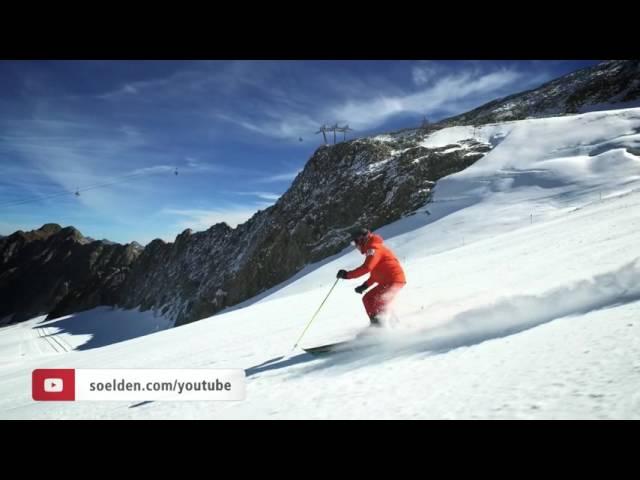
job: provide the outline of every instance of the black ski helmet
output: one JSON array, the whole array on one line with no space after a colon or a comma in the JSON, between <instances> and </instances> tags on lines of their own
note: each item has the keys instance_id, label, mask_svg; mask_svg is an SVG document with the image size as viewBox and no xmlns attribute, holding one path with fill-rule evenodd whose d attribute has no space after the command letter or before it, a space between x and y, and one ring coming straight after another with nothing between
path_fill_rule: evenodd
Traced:
<instances>
[{"instance_id":1,"label":"black ski helmet","mask_svg":"<svg viewBox=\"0 0 640 480\"><path fill-rule=\"evenodd\" d=\"M358 227L351 231L351 239L352 241L357 243L358 241L364 237L368 236L371 232L366 228L362 227Z\"/></svg>"}]
</instances>

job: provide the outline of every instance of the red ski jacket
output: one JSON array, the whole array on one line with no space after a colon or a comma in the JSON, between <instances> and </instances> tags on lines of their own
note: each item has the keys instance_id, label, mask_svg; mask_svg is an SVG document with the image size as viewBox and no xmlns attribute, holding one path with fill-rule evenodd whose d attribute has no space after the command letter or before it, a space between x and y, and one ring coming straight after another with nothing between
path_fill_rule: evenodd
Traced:
<instances>
[{"instance_id":1,"label":"red ski jacket","mask_svg":"<svg viewBox=\"0 0 640 480\"><path fill-rule=\"evenodd\" d=\"M405 284L406 280L403 270L399 262L391 250L384 245L382 237L376 234L371 234L365 243L359 247L360 252L367 256L363 265L354 270L348 271L346 275L347 280L357 278L370 272L370 278L365 282L368 287L375 283L386 285L396 283Z\"/></svg>"}]
</instances>

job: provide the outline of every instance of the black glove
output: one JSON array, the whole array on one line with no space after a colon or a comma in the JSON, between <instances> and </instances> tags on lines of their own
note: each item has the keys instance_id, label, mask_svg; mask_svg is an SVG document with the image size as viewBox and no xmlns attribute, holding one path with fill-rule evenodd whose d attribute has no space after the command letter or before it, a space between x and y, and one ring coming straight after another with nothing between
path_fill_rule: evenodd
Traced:
<instances>
[{"instance_id":1,"label":"black glove","mask_svg":"<svg viewBox=\"0 0 640 480\"><path fill-rule=\"evenodd\" d=\"M366 282L361 285L355 288L355 292L359 294L362 294L368 287L368 285L366 283Z\"/></svg>"},{"instance_id":2,"label":"black glove","mask_svg":"<svg viewBox=\"0 0 640 480\"><path fill-rule=\"evenodd\" d=\"M343 269L340 269L337 274L337 278L344 279L346 279L347 273L347 271Z\"/></svg>"}]
</instances>

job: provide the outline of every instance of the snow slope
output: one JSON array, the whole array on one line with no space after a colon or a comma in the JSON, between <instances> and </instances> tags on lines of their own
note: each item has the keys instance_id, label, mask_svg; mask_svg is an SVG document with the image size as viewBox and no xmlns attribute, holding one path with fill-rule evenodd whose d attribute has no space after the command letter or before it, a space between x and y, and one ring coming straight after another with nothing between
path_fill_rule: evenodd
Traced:
<instances>
[{"instance_id":1,"label":"snow slope","mask_svg":"<svg viewBox=\"0 0 640 480\"><path fill-rule=\"evenodd\" d=\"M311 267L284 287L211 318L177 328L81 350L86 338L68 333L63 342L77 350L52 352L36 334L44 333L39 319L0 329L0 418L569 418L640 418L640 158L634 154L640 147L640 108L473 127L455 127L439 131L424 140L427 146L446 146L473 137L496 145L488 155L464 171L439 181L433 203L408 217L378 230L405 265L408 283L397 299L388 331L356 341L368 348L317 358L291 347L332 285L338 268L355 268L363 258L352 249ZM244 368L247 376L247 400L239 402L75 402L71 403L33 402L29 394L32 368ZM341 281L301 343L308 346L354 337L367 323L359 297L353 290L362 280ZM105 321L117 321L124 313L101 311Z\"/></svg>"}]
</instances>

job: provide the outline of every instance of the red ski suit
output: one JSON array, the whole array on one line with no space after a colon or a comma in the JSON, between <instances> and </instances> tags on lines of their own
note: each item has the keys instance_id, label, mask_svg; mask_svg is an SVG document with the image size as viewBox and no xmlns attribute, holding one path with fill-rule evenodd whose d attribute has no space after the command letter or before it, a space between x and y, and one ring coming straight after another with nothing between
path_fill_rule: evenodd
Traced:
<instances>
[{"instance_id":1,"label":"red ski suit","mask_svg":"<svg viewBox=\"0 0 640 480\"><path fill-rule=\"evenodd\" d=\"M377 286L364 295L363 301L367 314L371 317L382 313L401 288L406 284L405 276L399 262L391 250L384 245L382 237L376 234L370 234L366 241L357 247L366 257L363 265L352 271L348 271L345 278L354 279L370 272L370 276L365 283L368 287L377 282Z\"/></svg>"}]
</instances>

